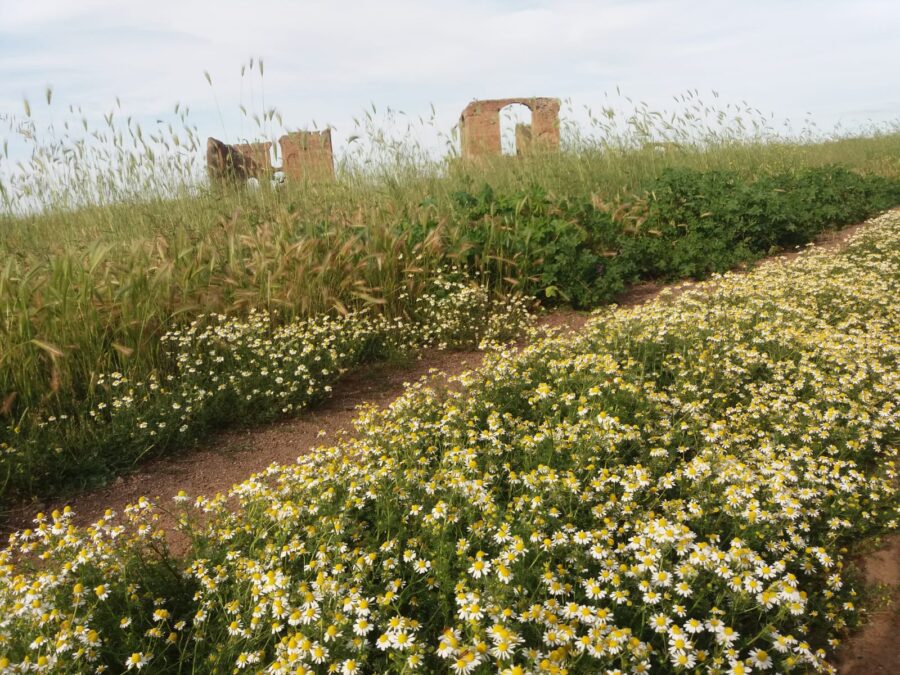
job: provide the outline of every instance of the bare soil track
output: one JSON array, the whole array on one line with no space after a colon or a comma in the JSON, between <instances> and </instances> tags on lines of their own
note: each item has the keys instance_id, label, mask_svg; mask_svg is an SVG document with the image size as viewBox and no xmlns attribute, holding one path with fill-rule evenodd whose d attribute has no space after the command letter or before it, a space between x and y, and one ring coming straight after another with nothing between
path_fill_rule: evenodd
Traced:
<instances>
[{"instance_id":1,"label":"bare soil track","mask_svg":"<svg viewBox=\"0 0 900 675\"><path fill-rule=\"evenodd\" d=\"M367 404L385 407L404 391L405 384L426 377L446 379L480 365L483 354L477 351L450 351L426 350L410 365L369 365L348 374L335 385L330 399L297 417L259 427L219 433L186 455L155 460L144 464L138 472L118 478L108 486L81 494L67 502L76 512L76 524L86 525L99 519L108 508L118 512L143 495L164 508L181 489L192 495L222 493L273 463L291 463L299 456L353 433L357 407ZM838 672L845 675L900 674L900 535L887 540L887 547L859 561L869 583L888 585L889 605L873 613L867 625L840 647L836 660ZM635 286L618 299L619 306L636 306L653 299L665 288L674 288L675 295L695 284L689 281L667 286L651 283ZM560 310L539 318L540 325L568 332L578 332L587 321L588 314ZM34 512L63 507L64 501L45 504L26 503L13 510L6 526L12 530L30 526ZM816 243L821 248L838 249L865 224L857 224L820 236ZM177 553L185 550L186 542L176 533L174 518L166 515L160 524L169 532L172 549ZM801 251L787 251L758 262L761 266L773 260L796 257Z\"/></svg>"},{"instance_id":2,"label":"bare soil track","mask_svg":"<svg viewBox=\"0 0 900 675\"><path fill-rule=\"evenodd\" d=\"M867 624L839 648L836 661L840 675L895 675L900 672L900 535L888 539L887 546L862 558L859 563L863 570L866 582L887 590L889 595L887 603L873 612Z\"/></svg>"}]
</instances>

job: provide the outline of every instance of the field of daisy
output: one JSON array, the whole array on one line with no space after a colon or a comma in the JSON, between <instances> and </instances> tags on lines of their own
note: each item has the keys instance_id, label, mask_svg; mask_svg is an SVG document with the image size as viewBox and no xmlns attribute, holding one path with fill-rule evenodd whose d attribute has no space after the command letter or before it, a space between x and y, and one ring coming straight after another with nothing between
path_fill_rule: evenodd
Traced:
<instances>
[{"instance_id":1,"label":"field of daisy","mask_svg":"<svg viewBox=\"0 0 900 675\"><path fill-rule=\"evenodd\" d=\"M897 529L896 461L900 420L900 213L894 211L874 219L840 251L816 250L739 275L728 274L638 307L601 309L578 337L539 339L518 352L497 345L481 368L460 378L460 387L437 391L420 382L387 410L362 413L357 439L301 457L291 466L273 466L224 495L180 496L174 505L153 505L144 499L85 528L74 527L70 511L39 515L32 529L15 534L0 558L0 668L5 672L339 672L535 673L540 672L828 672L828 657L841 637L862 618L859 580L851 561L861 543ZM175 509L190 544L184 555L172 556L157 520L160 508Z\"/></svg>"}]
</instances>

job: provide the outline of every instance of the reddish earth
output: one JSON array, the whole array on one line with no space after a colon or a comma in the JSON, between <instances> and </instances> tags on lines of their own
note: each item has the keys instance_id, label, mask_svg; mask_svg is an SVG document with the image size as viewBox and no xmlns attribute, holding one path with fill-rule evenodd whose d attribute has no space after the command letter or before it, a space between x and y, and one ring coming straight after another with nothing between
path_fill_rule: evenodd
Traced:
<instances>
[{"instance_id":1,"label":"reddish earth","mask_svg":"<svg viewBox=\"0 0 900 675\"><path fill-rule=\"evenodd\" d=\"M885 603L874 611L863 629L853 636L838 650L836 664L841 675L895 675L900 672L900 590L900 536L895 535L887 540L885 547L862 558L858 563L862 569L867 583L886 590L888 596Z\"/></svg>"},{"instance_id":2,"label":"reddish earth","mask_svg":"<svg viewBox=\"0 0 900 675\"><path fill-rule=\"evenodd\" d=\"M353 434L357 407L368 404L385 407L403 392L405 384L426 377L446 379L478 366L484 354L476 351L447 351L427 350L410 366L371 365L350 373L334 386L333 394L327 401L295 418L255 428L224 432L214 436L198 448L181 456L154 460L143 465L138 472L117 479L106 487L81 494L69 500L43 504L25 504L13 510L7 522L8 529L29 527L35 511L61 508L66 502L76 511L76 524L88 524L100 518L107 508L118 512L143 495L164 508L181 489L192 495L222 493L273 463L288 463L324 444L333 445L340 437ZM848 675L900 673L900 648L896 642L900 632L900 536L890 539L886 548L863 558L859 563L870 583L888 584L891 597L887 606L873 613L867 625L840 648L836 662L839 672ZM568 332L579 331L587 320L588 314L561 310L541 317L539 325ZM619 305L632 306L649 301L667 287L653 282L634 287L618 299ZM816 243L822 248L838 248L864 225L858 224L820 237ZM174 520L166 515L161 525L169 531L173 551L183 551L185 543L174 530ZM674 286L675 294L692 286L694 282L682 282ZM788 251L773 258L794 258L800 251ZM756 264L767 264L769 258Z\"/></svg>"}]
</instances>

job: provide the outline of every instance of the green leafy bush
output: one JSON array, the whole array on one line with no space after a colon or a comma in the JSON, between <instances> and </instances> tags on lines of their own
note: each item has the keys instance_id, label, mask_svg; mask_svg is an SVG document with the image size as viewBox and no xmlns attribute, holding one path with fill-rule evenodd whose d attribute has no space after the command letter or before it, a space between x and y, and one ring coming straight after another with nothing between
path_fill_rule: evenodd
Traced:
<instances>
[{"instance_id":1,"label":"green leafy bush","mask_svg":"<svg viewBox=\"0 0 900 675\"><path fill-rule=\"evenodd\" d=\"M514 261L521 287L552 305L563 301L578 307L590 307L611 300L634 281L649 279L702 278L714 272L718 273L777 249L805 244L823 231L858 221L900 203L900 180L858 174L841 167L829 166L748 179L735 172L668 168L628 207L599 203L589 197L551 195L537 187L525 192L501 195L486 185L478 192L457 192L458 218L468 224L463 258L472 270L500 276L505 268L498 262Z\"/></svg>"},{"instance_id":2,"label":"green leafy bush","mask_svg":"<svg viewBox=\"0 0 900 675\"><path fill-rule=\"evenodd\" d=\"M463 192L456 195L459 204L463 209L460 217L471 225L466 235L466 260L472 273L485 266L491 274L500 274L508 261L514 262L519 283L552 305L562 301L581 307L591 306L600 300L596 293L595 284L601 272L597 247L591 230L579 215L577 202L552 198L537 186L524 193L499 195L486 185L475 195Z\"/></svg>"},{"instance_id":3,"label":"green leafy bush","mask_svg":"<svg viewBox=\"0 0 900 675\"><path fill-rule=\"evenodd\" d=\"M651 190L646 219L638 235L624 245L625 253L634 259L642 275L675 278L688 276L701 277L713 272L722 271L775 249L807 243L823 231L859 221L879 211L900 203L900 182L876 176L862 176L840 167L833 166L767 176L749 181L732 172L722 171L700 172L688 169L666 169Z\"/></svg>"}]
</instances>

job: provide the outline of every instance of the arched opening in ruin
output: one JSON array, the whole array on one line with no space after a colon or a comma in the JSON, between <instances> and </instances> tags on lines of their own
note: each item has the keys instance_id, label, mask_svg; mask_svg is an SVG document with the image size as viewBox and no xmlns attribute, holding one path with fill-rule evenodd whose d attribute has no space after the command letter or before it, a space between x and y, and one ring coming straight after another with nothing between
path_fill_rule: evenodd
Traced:
<instances>
[{"instance_id":1,"label":"arched opening in ruin","mask_svg":"<svg viewBox=\"0 0 900 675\"><path fill-rule=\"evenodd\" d=\"M551 98L533 97L532 98L500 99L473 101L462 111L460 118L460 141L461 153L464 158L472 158L487 155L495 155L504 151L525 154L540 147L545 150L556 150L559 146L559 130L558 123L559 101ZM530 114L514 107L505 115L500 113L511 106L523 106L531 111L530 124L525 121ZM505 133L501 133L501 128L505 128Z\"/></svg>"},{"instance_id":2,"label":"arched opening in ruin","mask_svg":"<svg viewBox=\"0 0 900 675\"><path fill-rule=\"evenodd\" d=\"M512 103L499 110L500 122L500 129L501 151L502 155L520 155L526 153L531 141L532 135L532 111L527 105L516 103Z\"/></svg>"}]
</instances>

